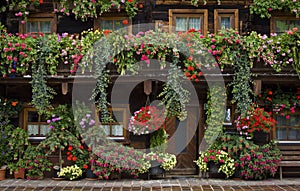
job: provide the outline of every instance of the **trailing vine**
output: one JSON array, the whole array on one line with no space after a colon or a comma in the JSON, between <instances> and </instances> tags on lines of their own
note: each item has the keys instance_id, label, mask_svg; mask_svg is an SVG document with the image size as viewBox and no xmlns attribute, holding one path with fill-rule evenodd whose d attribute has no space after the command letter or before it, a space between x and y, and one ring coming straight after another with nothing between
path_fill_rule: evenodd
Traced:
<instances>
[{"instance_id":1,"label":"trailing vine","mask_svg":"<svg viewBox=\"0 0 300 191\"><path fill-rule=\"evenodd\" d=\"M109 76L109 72L105 67L108 62L109 64L110 50L111 50L109 45L105 46L105 48L99 44L104 43L108 44L107 43L101 40L97 42L96 42L94 46L94 52L93 50L91 54L95 56L92 57L91 63L92 61L95 66L95 71L94 75L97 79L97 82L95 87L90 98L90 100L94 100L101 117L101 122L109 122L111 119L110 114L107 109L107 108L109 104L107 100L107 88L110 81Z\"/></svg>"},{"instance_id":2,"label":"trailing vine","mask_svg":"<svg viewBox=\"0 0 300 191\"><path fill-rule=\"evenodd\" d=\"M170 65L170 69L168 70L168 74L167 81L164 86L163 90L159 95L158 97L163 97L161 102L165 104L165 115L168 117L172 117L176 116L179 120L183 120L187 118L186 104L189 100L189 98L190 92L187 90L183 88L183 82L184 76L182 72L181 71L180 67L178 67L179 59L178 57L174 55L173 57L173 61Z\"/></svg>"},{"instance_id":3,"label":"trailing vine","mask_svg":"<svg viewBox=\"0 0 300 191\"><path fill-rule=\"evenodd\" d=\"M44 38L39 42L37 49L37 61L33 63L31 68L32 70L32 79L30 83L32 87L32 98L31 103L37 110L40 114L45 114L48 109L52 107L50 101L56 93L53 88L47 86L46 75L46 71L44 63L45 63L45 56L44 56L47 52L47 46L42 45L46 42Z\"/></svg>"},{"instance_id":4,"label":"trailing vine","mask_svg":"<svg viewBox=\"0 0 300 191\"><path fill-rule=\"evenodd\" d=\"M207 114L206 122L207 128L204 135L204 139L210 147L222 131L223 129L223 121L225 114L226 93L225 88L223 88L219 85L213 84L210 88L210 90L207 95L207 99L208 99L207 103L207 107L206 116Z\"/></svg>"},{"instance_id":5,"label":"trailing vine","mask_svg":"<svg viewBox=\"0 0 300 191\"><path fill-rule=\"evenodd\" d=\"M244 52L240 51L242 53L235 52L233 53L234 57L234 76L233 80L230 84L231 87L232 85L232 90L233 98L232 103L237 103L237 113L239 113L243 116L244 116L250 107L251 103L253 102L250 96L254 93L251 87L252 82L251 75L252 77L250 62L247 56Z\"/></svg>"}]
</instances>

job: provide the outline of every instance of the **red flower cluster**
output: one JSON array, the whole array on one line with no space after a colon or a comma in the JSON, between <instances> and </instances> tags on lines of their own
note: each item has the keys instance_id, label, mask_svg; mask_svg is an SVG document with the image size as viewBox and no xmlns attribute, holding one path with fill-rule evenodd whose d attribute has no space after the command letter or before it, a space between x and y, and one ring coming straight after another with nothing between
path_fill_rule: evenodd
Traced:
<instances>
[{"instance_id":1,"label":"red flower cluster","mask_svg":"<svg viewBox=\"0 0 300 191\"><path fill-rule=\"evenodd\" d=\"M276 121L276 120L271 117L271 113L266 112L263 108L255 108L257 109L252 109L249 116L243 117L238 119L237 122L236 126L239 131L244 132L252 133L255 131L262 131L268 133L275 127Z\"/></svg>"},{"instance_id":2,"label":"red flower cluster","mask_svg":"<svg viewBox=\"0 0 300 191\"><path fill-rule=\"evenodd\" d=\"M68 148L67 156L67 160L72 161L74 161L74 163L77 159L78 158L71 153L71 152L73 149L72 145L71 147L70 145Z\"/></svg>"},{"instance_id":3,"label":"red flower cluster","mask_svg":"<svg viewBox=\"0 0 300 191\"><path fill-rule=\"evenodd\" d=\"M146 106L135 112L134 111L134 116L130 117L130 122L128 128L129 131L139 135L144 134L148 134L159 129L164 127L164 123L165 119L163 112L158 109L154 106Z\"/></svg>"}]
</instances>

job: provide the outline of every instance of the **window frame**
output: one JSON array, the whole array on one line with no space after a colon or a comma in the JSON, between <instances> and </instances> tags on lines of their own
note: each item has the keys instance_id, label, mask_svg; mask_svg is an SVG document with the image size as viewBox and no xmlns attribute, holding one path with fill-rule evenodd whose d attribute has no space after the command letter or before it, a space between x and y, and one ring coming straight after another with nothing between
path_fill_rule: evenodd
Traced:
<instances>
[{"instance_id":1,"label":"window frame","mask_svg":"<svg viewBox=\"0 0 300 191\"><path fill-rule=\"evenodd\" d=\"M128 30L127 32L130 34L132 33L132 19L127 16L123 15L119 15L121 16L102 16L95 19L94 20L94 30L102 30L101 25L101 21L104 20L126 20L124 19L128 20L128 24L126 26Z\"/></svg>"},{"instance_id":2,"label":"window frame","mask_svg":"<svg viewBox=\"0 0 300 191\"><path fill-rule=\"evenodd\" d=\"M107 135L108 140L109 139L122 141L126 141L128 138L127 128L129 121L129 113L128 106L115 106L117 107L109 108L108 107L108 111L112 114L113 114L113 111L123 111L123 121L121 122L111 122L109 123L110 127L110 135ZM112 136L112 125L114 125L115 124L123 124L123 136ZM97 110L96 113L96 127L100 128L100 119L99 114L100 114ZM103 124L106 125L108 124Z\"/></svg>"},{"instance_id":3,"label":"window frame","mask_svg":"<svg viewBox=\"0 0 300 191\"><path fill-rule=\"evenodd\" d=\"M270 33L276 33L275 28L275 21L276 19L283 20L300 20L300 18L295 17L295 16L284 14L282 15L280 15L272 16L270 20ZM279 34L283 33L281 32L279 33L277 34Z\"/></svg>"},{"instance_id":4,"label":"window frame","mask_svg":"<svg viewBox=\"0 0 300 191\"><path fill-rule=\"evenodd\" d=\"M29 15L26 22L35 22L50 21L51 30L50 33L46 33L44 34L49 34L56 33L57 31L57 18L55 14L49 13L33 13ZM20 23L19 25L19 29L20 33L29 33L26 28L27 23L23 24ZM40 32L39 30L38 32Z\"/></svg>"},{"instance_id":5,"label":"window frame","mask_svg":"<svg viewBox=\"0 0 300 191\"><path fill-rule=\"evenodd\" d=\"M201 15L201 16L203 19L201 25L201 31L203 35L206 35L208 31L208 10L206 9L169 9L169 32L176 32L173 30L176 24L175 19L176 21L176 16L179 15L185 17L195 17Z\"/></svg>"},{"instance_id":6,"label":"window frame","mask_svg":"<svg viewBox=\"0 0 300 191\"><path fill-rule=\"evenodd\" d=\"M238 9L214 9L214 32L217 33L221 30L221 28L219 20L223 16L230 17L230 20L232 16L233 18L231 22L231 28L235 30L238 30L239 28L239 13Z\"/></svg>"},{"instance_id":7,"label":"window frame","mask_svg":"<svg viewBox=\"0 0 300 191\"><path fill-rule=\"evenodd\" d=\"M276 139L276 142L281 143L300 143L300 139L280 139L280 141L277 137L277 128L286 128L287 138L288 138L289 129L292 128L296 128L300 129L300 125L298 126L289 126L291 125L278 126L276 123L275 128L273 132L273 137L275 141ZM288 115L296 115L300 116L300 111L296 111L295 113L288 113ZM275 114L274 119L277 120L277 116Z\"/></svg>"},{"instance_id":8,"label":"window frame","mask_svg":"<svg viewBox=\"0 0 300 191\"><path fill-rule=\"evenodd\" d=\"M46 138L46 136L41 136L40 132L41 128L40 126L43 125L48 125L47 122L48 121L42 122L40 121L41 117L40 113L39 115L38 113L38 122L29 122L28 119L28 113L31 112L37 112L37 110L35 108L31 107L25 107L23 111L23 129L28 133L29 139L30 140L41 140ZM28 125L30 124L37 124L38 126L38 135L36 136L31 136L28 131Z\"/></svg>"}]
</instances>

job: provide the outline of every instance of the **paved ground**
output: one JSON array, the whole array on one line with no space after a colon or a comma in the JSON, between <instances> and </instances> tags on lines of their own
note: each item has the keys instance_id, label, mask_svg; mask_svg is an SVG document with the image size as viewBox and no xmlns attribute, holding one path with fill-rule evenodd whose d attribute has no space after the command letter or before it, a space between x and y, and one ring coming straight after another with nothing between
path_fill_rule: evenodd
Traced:
<instances>
[{"instance_id":1,"label":"paved ground","mask_svg":"<svg viewBox=\"0 0 300 191\"><path fill-rule=\"evenodd\" d=\"M169 191L237 191L300 191L300 177L291 179L287 178L281 181L277 179L270 179L262 181L229 180L211 179L200 179L196 178L178 179L141 180L123 180L93 181L89 180L69 181L62 180L60 181L50 179L36 180L7 179L0 182L0 191L145 191L156 191L160 190Z\"/></svg>"}]
</instances>

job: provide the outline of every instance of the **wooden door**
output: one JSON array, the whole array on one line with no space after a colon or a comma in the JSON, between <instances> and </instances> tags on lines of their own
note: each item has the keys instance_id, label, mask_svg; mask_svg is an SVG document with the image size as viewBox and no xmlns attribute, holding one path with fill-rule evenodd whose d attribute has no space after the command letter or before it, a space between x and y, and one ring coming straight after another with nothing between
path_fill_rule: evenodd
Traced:
<instances>
[{"instance_id":1,"label":"wooden door","mask_svg":"<svg viewBox=\"0 0 300 191\"><path fill-rule=\"evenodd\" d=\"M183 121L180 121L174 118L169 120L167 124L166 130L169 135L168 145L167 152L171 153L176 154L177 162L176 168L169 173L176 175L181 175L196 174L197 172L195 163L192 161L196 160L198 151L198 124L199 113L197 109L189 109L189 111L187 119Z\"/></svg>"}]
</instances>

